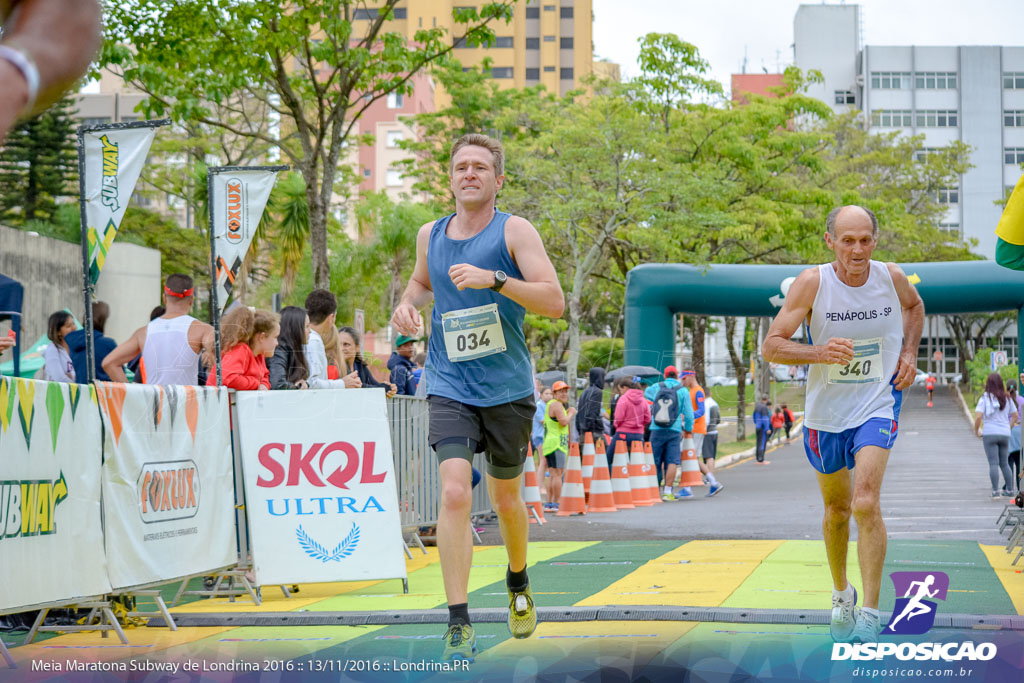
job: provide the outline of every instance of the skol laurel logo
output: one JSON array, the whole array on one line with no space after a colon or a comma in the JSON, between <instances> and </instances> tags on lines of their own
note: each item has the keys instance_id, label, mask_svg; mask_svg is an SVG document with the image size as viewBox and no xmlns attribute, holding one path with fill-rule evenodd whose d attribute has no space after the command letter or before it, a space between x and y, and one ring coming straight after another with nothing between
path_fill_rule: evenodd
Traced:
<instances>
[{"instance_id":1,"label":"skol laurel logo","mask_svg":"<svg viewBox=\"0 0 1024 683\"><path fill-rule=\"evenodd\" d=\"M229 179L226 187L227 195L227 230L226 237L228 242L235 244L240 243L243 239L242 206L243 202L242 199L243 193L241 181L236 179Z\"/></svg>"},{"instance_id":2,"label":"skol laurel logo","mask_svg":"<svg viewBox=\"0 0 1024 683\"><path fill-rule=\"evenodd\" d=\"M193 517L197 514L200 500L200 482L198 470L195 462L191 460L183 460L171 462L149 463L144 466L138 480L139 502L140 515L145 523L162 522Z\"/></svg>"},{"instance_id":3,"label":"skol laurel logo","mask_svg":"<svg viewBox=\"0 0 1024 683\"><path fill-rule=\"evenodd\" d=\"M892 572L890 577L894 584L896 599L891 618L883 632L887 634L912 635L924 634L933 626L937 610L937 604L928 598L946 600L949 584L949 576L942 572Z\"/></svg>"},{"instance_id":4,"label":"skol laurel logo","mask_svg":"<svg viewBox=\"0 0 1024 683\"><path fill-rule=\"evenodd\" d=\"M0 481L0 539L22 536L29 537L57 533L55 515L57 505L67 498L69 492L62 472L57 480Z\"/></svg>"},{"instance_id":5,"label":"skol laurel logo","mask_svg":"<svg viewBox=\"0 0 1024 683\"><path fill-rule=\"evenodd\" d=\"M119 152L118 144L110 141L107 135L103 135L100 139L102 146L102 155L103 159L102 170L102 179L101 200L102 204L113 212L119 210L118 189Z\"/></svg>"}]
</instances>

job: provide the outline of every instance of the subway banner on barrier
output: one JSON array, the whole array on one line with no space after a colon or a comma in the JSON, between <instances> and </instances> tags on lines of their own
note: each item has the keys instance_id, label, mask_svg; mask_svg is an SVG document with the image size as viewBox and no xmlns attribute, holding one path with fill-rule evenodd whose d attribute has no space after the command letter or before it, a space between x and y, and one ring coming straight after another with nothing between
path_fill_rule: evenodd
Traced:
<instances>
[{"instance_id":1,"label":"subway banner on barrier","mask_svg":"<svg viewBox=\"0 0 1024 683\"><path fill-rule=\"evenodd\" d=\"M274 185L279 167L234 168L228 167L210 169L212 180L212 222L214 239L213 243L216 272L217 299L219 310L223 310L234 287L235 280L241 267Z\"/></svg>"},{"instance_id":2,"label":"subway banner on barrier","mask_svg":"<svg viewBox=\"0 0 1024 683\"><path fill-rule=\"evenodd\" d=\"M256 579L260 585L406 578L394 466L384 391L376 389L274 392L238 392L237 397L237 422L245 484L246 503Z\"/></svg>"},{"instance_id":3,"label":"subway banner on barrier","mask_svg":"<svg viewBox=\"0 0 1024 683\"><path fill-rule=\"evenodd\" d=\"M234 514L233 473L227 388L160 385L137 385L97 381L97 393L104 426L103 503L110 580L114 588L124 588L201 573L233 565L237 559Z\"/></svg>"},{"instance_id":4,"label":"subway banner on barrier","mask_svg":"<svg viewBox=\"0 0 1024 683\"><path fill-rule=\"evenodd\" d=\"M84 154L84 201L86 214L90 280L94 285L97 281L132 196L158 126L163 125L166 121L148 121L146 122L89 129L79 133L82 148L79 154Z\"/></svg>"},{"instance_id":5,"label":"subway banner on barrier","mask_svg":"<svg viewBox=\"0 0 1024 683\"><path fill-rule=\"evenodd\" d=\"M61 600L102 595L110 591L100 515L101 424L91 386L0 377L0 578L0 611Z\"/></svg>"}]
</instances>

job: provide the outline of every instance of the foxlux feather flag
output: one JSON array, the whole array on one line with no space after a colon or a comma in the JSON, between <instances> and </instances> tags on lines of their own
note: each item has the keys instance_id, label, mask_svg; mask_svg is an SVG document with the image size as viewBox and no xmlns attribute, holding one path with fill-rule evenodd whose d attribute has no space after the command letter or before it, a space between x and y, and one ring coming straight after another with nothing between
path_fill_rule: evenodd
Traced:
<instances>
[{"instance_id":1,"label":"foxlux feather flag","mask_svg":"<svg viewBox=\"0 0 1024 683\"><path fill-rule=\"evenodd\" d=\"M158 126L165 123L161 121L127 127L99 128L82 133L85 162L84 198L86 210L90 279L94 285L97 281L132 196Z\"/></svg>"},{"instance_id":2,"label":"foxlux feather flag","mask_svg":"<svg viewBox=\"0 0 1024 683\"><path fill-rule=\"evenodd\" d=\"M210 205L213 212L214 256L216 273L217 299L219 310L223 310L235 285L235 281L265 208L277 176L278 168L239 168L215 173L212 178L212 193Z\"/></svg>"}]
</instances>

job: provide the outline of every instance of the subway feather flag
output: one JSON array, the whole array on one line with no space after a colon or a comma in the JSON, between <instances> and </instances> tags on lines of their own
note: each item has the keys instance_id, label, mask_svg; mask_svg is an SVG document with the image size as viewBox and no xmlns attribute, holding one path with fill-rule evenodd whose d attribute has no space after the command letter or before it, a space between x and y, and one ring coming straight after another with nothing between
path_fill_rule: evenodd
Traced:
<instances>
[{"instance_id":1,"label":"subway feather flag","mask_svg":"<svg viewBox=\"0 0 1024 683\"><path fill-rule=\"evenodd\" d=\"M142 125L134 124L93 128L80 133L84 149L84 200L86 212L90 279L93 284L97 282L146 160L157 126L164 122L146 122Z\"/></svg>"}]
</instances>

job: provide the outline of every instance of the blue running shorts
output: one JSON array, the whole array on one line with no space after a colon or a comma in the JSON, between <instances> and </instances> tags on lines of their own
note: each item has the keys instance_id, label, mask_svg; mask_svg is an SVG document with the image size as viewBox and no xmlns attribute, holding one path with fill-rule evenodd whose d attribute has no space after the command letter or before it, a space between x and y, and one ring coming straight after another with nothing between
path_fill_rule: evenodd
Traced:
<instances>
[{"instance_id":1,"label":"blue running shorts","mask_svg":"<svg viewBox=\"0 0 1024 683\"><path fill-rule=\"evenodd\" d=\"M845 468L852 470L855 466L855 454L865 446L875 446L885 449L891 449L898 435L898 422L883 418L871 418L860 426L836 433L804 428L804 444L807 457L813 467L820 473L831 474Z\"/></svg>"}]
</instances>

